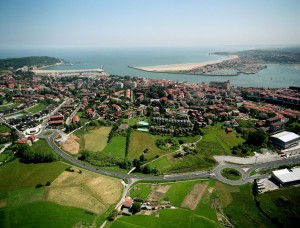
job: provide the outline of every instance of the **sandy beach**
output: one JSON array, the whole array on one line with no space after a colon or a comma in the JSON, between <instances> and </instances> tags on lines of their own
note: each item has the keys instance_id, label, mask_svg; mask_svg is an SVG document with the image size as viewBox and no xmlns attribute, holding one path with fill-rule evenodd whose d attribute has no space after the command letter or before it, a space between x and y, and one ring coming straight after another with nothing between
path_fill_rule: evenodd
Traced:
<instances>
[{"instance_id":1,"label":"sandy beach","mask_svg":"<svg viewBox=\"0 0 300 228\"><path fill-rule=\"evenodd\" d=\"M228 58L220 60L208 61L207 62L193 63L178 64L166 65L150 66L132 67L132 68L145 71L154 72L160 72L175 71L186 70L190 70L194 68L202 67L210 64L214 64L222 62L226 60L229 60L239 58L237 55L230 55L232 56L228 56Z\"/></svg>"}]
</instances>

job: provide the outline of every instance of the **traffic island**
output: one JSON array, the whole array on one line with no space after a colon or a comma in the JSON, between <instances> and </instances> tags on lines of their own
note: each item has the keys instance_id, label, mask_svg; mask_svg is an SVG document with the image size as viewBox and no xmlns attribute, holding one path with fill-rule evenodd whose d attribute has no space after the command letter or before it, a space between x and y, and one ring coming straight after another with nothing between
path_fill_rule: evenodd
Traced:
<instances>
[{"instance_id":1,"label":"traffic island","mask_svg":"<svg viewBox=\"0 0 300 228\"><path fill-rule=\"evenodd\" d=\"M240 180L242 177L241 171L240 173L238 170L231 168L226 168L221 170L221 175L225 178L231 180Z\"/></svg>"}]
</instances>

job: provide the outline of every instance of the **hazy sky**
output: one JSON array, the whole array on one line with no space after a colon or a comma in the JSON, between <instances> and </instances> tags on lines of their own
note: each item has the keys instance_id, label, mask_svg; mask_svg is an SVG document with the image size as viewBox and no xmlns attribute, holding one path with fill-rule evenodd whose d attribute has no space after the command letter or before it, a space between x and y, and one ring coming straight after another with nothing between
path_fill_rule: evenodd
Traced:
<instances>
[{"instance_id":1,"label":"hazy sky","mask_svg":"<svg viewBox=\"0 0 300 228\"><path fill-rule=\"evenodd\" d=\"M0 48L46 48L77 47L81 48L88 47L130 47L169 46L205 46L234 45L300 45L300 0L159 0L0 0Z\"/></svg>"}]
</instances>

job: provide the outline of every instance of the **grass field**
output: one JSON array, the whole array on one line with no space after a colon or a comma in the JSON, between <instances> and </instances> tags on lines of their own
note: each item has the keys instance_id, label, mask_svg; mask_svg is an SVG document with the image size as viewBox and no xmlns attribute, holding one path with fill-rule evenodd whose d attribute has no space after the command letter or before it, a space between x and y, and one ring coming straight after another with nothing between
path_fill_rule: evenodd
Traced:
<instances>
[{"instance_id":1,"label":"grass field","mask_svg":"<svg viewBox=\"0 0 300 228\"><path fill-rule=\"evenodd\" d=\"M11 104L0 105L0 111L4 111L12 108L18 107L21 103L9 103Z\"/></svg>"},{"instance_id":2,"label":"grass field","mask_svg":"<svg viewBox=\"0 0 300 228\"><path fill-rule=\"evenodd\" d=\"M233 132L227 134L223 128L221 127L223 123L218 123L213 126L208 126L207 128L203 129L204 133L205 133L202 140L197 144L197 149L200 153L210 157L214 155L231 155L230 149L234 146L244 142L245 141L239 134L238 135L234 129Z\"/></svg>"},{"instance_id":3,"label":"grass field","mask_svg":"<svg viewBox=\"0 0 300 228\"><path fill-rule=\"evenodd\" d=\"M1 124L0 125L0 133L7 132L11 132L11 129L5 125Z\"/></svg>"},{"instance_id":4,"label":"grass field","mask_svg":"<svg viewBox=\"0 0 300 228\"><path fill-rule=\"evenodd\" d=\"M45 139L39 139L37 142L33 143L32 148L36 151L41 151L49 153L54 153L56 154L49 145Z\"/></svg>"},{"instance_id":5,"label":"grass field","mask_svg":"<svg viewBox=\"0 0 300 228\"><path fill-rule=\"evenodd\" d=\"M39 103L34 106L27 109L26 110L31 113L34 114L35 114L43 110L43 108L44 110L46 106L44 104L40 103Z\"/></svg>"},{"instance_id":6,"label":"grass field","mask_svg":"<svg viewBox=\"0 0 300 228\"><path fill-rule=\"evenodd\" d=\"M93 130L89 131L88 133L83 135L84 139L84 149L86 149L95 152L102 151L105 147L107 144L107 139L109 134L111 130L111 127L100 127L100 128Z\"/></svg>"},{"instance_id":7,"label":"grass field","mask_svg":"<svg viewBox=\"0 0 300 228\"><path fill-rule=\"evenodd\" d=\"M54 180L50 187L49 186L45 192L45 198L50 201L66 206L72 206L86 209L100 214L104 213L108 206L117 203L117 202L121 196L122 186L119 180L112 178L104 176L85 170L80 173L78 169L74 168L76 172L71 172L65 171L58 177Z\"/></svg>"},{"instance_id":8,"label":"grass field","mask_svg":"<svg viewBox=\"0 0 300 228\"><path fill-rule=\"evenodd\" d=\"M242 175L238 170L230 168L226 168L221 171L222 176L226 178L227 179L234 180L238 180L242 178Z\"/></svg>"},{"instance_id":9,"label":"grass field","mask_svg":"<svg viewBox=\"0 0 300 228\"><path fill-rule=\"evenodd\" d=\"M289 227L297 227L300 221L300 186L296 187L282 188L275 191L267 192L263 194L258 195L257 198L263 211L267 214L272 218L277 220L282 226Z\"/></svg>"},{"instance_id":10,"label":"grass field","mask_svg":"<svg viewBox=\"0 0 300 228\"><path fill-rule=\"evenodd\" d=\"M111 140L106 146L103 151L104 154L111 155L115 157L122 158L126 157L125 156L125 155L126 137L120 136L114 136Z\"/></svg>"},{"instance_id":11,"label":"grass field","mask_svg":"<svg viewBox=\"0 0 300 228\"><path fill-rule=\"evenodd\" d=\"M82 224L87 226L92 225L96 215L90 215L84 212L84 210L78 208L61 206L55 203L47 202L39 201L41 202L36 202L5 211L4 226L2 227L41 227L50 228L63 227L67 228L72 227L77 224L79 225Z\"/></svg>"},{"instance_id":12,"label":"grass field","mask_svg":"<svg viewBox=\"0 0 300 228\"><path fill-rule=\"evenodd\" d=\"M26 164L20 163L16 160L0 167L0 227L74 227L75 225L90 226L97 224L98 228L100 223L104 221L103 213L107 213L120 198L121 194L123 188L119 180L94 173L84 170L80 174L78 168L73 168L76 172L70 172L64 171L68 165L58 162L38 164ZM39 183L45 185L47 181L52 182L50 186L37 188L35 186ZM85 210L96 212L91 215L85 212Z\"/></svg>"},{"instance_id":13,"label":"grass field","mask_svg":"<svg viewBox=\"0 0 300 228\"><path fill-rule=\"evenodd\" d=\"M151 192L151 184L139 184L135 186L130 189L130 195L133 199L136 198L143 200L146 200L149 195Z\"/></svg>"},{"instance_id":14,"label":"grass field","mask_svg":"<svg viewBox=\"0 0 300 228\"><path fill-rule=\"evenodd\" d=\"M232 201L223 209L228 216L235 227L273 227L274 225L260 212L256 206L251 190L251 184L247 184L239 187L239 192L232 192L230 193ZM236 187L228 186L226 187L229 192L231 188L235 189ZM222 198L225 199L224 195ZM221 184L221 186L225 184Z\"/></svg>"},{"instance_id":15,"label":"grass field","mask_svg":"<svg viewBox=\"0 0 300 228\"><path fill-rule=\"evenodd\" d=\"M216 164L214 160L207 158L204 156L200 154L201 155L189 155L178 158L174 158L172 154L161 158L149 164L151 168L157 168L161 171L165 173L171 173L188 172L200 170L206 170L211 168Z\"/></svg>"},{"instance_id":16,"label":"grass field","mask_svg":"<svg viewBox=\"0 0 300 228\"><path fill-rule=\"evenodd\" d=\"M53 181L67 166L66 164L59 162L48 163L38 164L28 164L20 163L18 159L15 160L0 167L0 193L8 192L14 190L27 187L34 186L39 183L44 184L48 181Z\"/></svg>"},{"instance_id":17,"label":"grass field","mask_svg":"<svg viewBox=\"0 0 300 228\"><path fill-rule=\"evenodd\" d=\"M155 143L155 137L148 133L141 132L137 131L133 131L131 134L129 147L128 158L130 159L139 158L145 149L147 149L150 151L144 156L147 158L152 158L156 156L157 155L161 155L171 151L162 150L157 147Z\"/></svg>"}]
</instances>

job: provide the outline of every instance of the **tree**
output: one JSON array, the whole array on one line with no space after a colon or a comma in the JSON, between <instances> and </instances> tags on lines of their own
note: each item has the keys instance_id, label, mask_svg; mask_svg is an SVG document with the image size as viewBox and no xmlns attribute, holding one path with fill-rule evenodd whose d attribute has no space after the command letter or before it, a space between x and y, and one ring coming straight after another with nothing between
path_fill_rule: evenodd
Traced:
<instances>
[{"instance_id":1,"label":"tree","mask_svg":"<svg viewBox=\"0 0 300 228\"><path fill-rule=\"evenodd\" d=\"M146 160L144 154L142 154L139 159L142 163Z\"/></svg>"},{"instance_id":2,"label":"tree","mask_svg":"<svg viewBox=\"0 0 300 228\"><path fill-rule=\"evenodd\" d=\"M107 220L112 221L117 217L118 213L118 212L115 208L109 215L107 218Z\"/></svg>"},{"instance_id":3,"label":"tree","mask_svg":"<svg viewBox=\"0 0 300 228\"><path fill-rule=\"evenodd\" d=\"M262 130L256 130L258 131L250 132L249 133L247 139L247 143L251 145L259 146L265 142L267 136L266 135L264 131Z\"/></svg>"},{"instance_id":4,"label":"tree","mask_svg":"<svg viewBox=\"0 0 300 228\"><path fill-rule=\"evenodd\" d=\"M132 205L131 210L133 214L134 214L141 211L141 204L138 202L134 202Z\"/></svg>"},{"instance_id":5,"label":"tree","mask_svg":"<svg viewBox=\"0 0 300 228\"><path fill-rule=\"evenodd\" d=\"M142 173L146 174L150 174L151 173L151 169L149 165L145 165L142 171Z\"/></svg>"}]
</instances>

